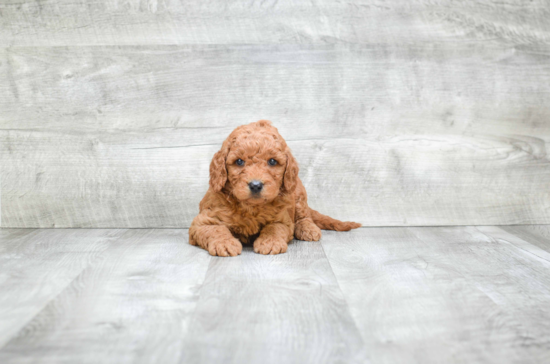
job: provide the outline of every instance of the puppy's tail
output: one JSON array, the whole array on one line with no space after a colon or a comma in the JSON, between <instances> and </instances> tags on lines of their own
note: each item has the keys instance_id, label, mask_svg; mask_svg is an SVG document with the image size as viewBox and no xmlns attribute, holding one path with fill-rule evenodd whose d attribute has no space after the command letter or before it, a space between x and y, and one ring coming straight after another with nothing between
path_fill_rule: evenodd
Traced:
<instances>
[{"instance_id":1,"label":"puppy's tail","mask_svg":"<svg viewBox=\"0 0 550 364\"><path fill-rule=\"evenodd\" d=\"M360 227L361 227L361 224L354 222L343 222L322 214L310 208L311 216L315 224L321 229L325 230L346 231Z\"/></svg>"}]
</instances>

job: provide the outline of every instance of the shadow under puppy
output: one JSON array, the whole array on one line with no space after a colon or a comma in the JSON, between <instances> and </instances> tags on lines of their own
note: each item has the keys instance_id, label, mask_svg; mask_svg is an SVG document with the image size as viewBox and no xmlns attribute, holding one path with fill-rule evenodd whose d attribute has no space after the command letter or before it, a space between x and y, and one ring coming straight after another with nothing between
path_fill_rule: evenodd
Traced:
<instances>
[{"instance_id":1,"label":"shadow under puppy","mask_svg":"<svg viewBox=\"0 0 550 364\"><path fill-rule=\"evenodd\" d=\"M321 237L321 229L343 231L360 227L360 223L350 222L343 222L321 214L308 206L306 190L298 176L298 165L285 141L270 121L261 120L254 123L237 127L222 144L222 148L214 156L210 165L210 187L200 203L200 214L194 218L189 230L189 243L206 249L211 255L226 256L236 256L242 252L242 243L253 243L255 252L263 254L277 254L286 252L288 242L294 238L307 241L318 241Z\"/></svg>"}]
</instances>

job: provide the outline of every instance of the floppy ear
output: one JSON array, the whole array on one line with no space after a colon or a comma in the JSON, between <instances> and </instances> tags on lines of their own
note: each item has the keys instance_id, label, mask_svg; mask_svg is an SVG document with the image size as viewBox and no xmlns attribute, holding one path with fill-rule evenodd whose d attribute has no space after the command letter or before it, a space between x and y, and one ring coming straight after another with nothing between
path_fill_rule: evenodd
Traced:
<instances>
[{"instance_id":1,"label":"floppy ear","mask_svg":"<svg viewBox=\"0 0 550 364\"><path fill-rule=\"evenodd\" d=\"M221 191L225 184L227 180L226 159L229 152L229 148L227 140L223 142L222 147L214 156L211 162L210 167L210 179L209 183L212 189L216 192Z\"/></svg>"},{"instance_id":2,"label":"floppy ear","mask_svg":"<svg viewBox=\"0 0 550 364\"><path fill-rule=\"evenodd\" d=\"M293 156L289 148L287 146L286 151L287 159L285 172L283 178L283 186L286 191L290 193L294 192L297 185L297 181L299 169L296 159Z\"/></svg>"}]
</instances>

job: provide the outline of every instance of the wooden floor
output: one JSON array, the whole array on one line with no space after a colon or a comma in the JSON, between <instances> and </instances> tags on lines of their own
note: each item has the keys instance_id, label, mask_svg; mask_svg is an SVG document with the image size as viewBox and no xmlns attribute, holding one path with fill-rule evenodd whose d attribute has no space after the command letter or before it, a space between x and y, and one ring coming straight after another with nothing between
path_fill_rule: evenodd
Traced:
<instances>
[{"instance_id":1,"label":"wooden floor","mask_svg":"<svg viewBox=\"0 0 550 364\"><path fill-rule=\"evenodd\" d=\"M9 363L368 363L541 363L550 361L550 226L539 225L501 227L487 226L392 228L364 228L347 233L325 231L321 242L292 242L287 254L275 256L256 255L249 246L236 258L212 258L204 251L187 244L187 229L8 229L0 230L0 363Z\"/></svg>"}]
</instances>

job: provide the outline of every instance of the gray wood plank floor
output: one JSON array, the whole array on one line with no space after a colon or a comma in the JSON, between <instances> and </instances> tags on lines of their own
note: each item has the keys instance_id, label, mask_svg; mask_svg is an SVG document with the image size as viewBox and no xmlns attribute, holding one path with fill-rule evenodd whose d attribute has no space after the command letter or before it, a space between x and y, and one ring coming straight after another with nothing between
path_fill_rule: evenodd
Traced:
<instances>
[{"instance_id":1,"label":"gray wood plank floor","mask_svg":"<svg viewBox=\"0 0 550 364\"><path fill-rule=\"evenodd\" d=\"M325 232L321 242L292 242L286 255L258 256L247 246L237 258L210 257L205 251L187 244L187 231L172 229L0 229L0 363L317 363L541 363L550 361L550 243L548 226L518 226L362 228L348 233Z\"/></svg>"}]
</instances>

